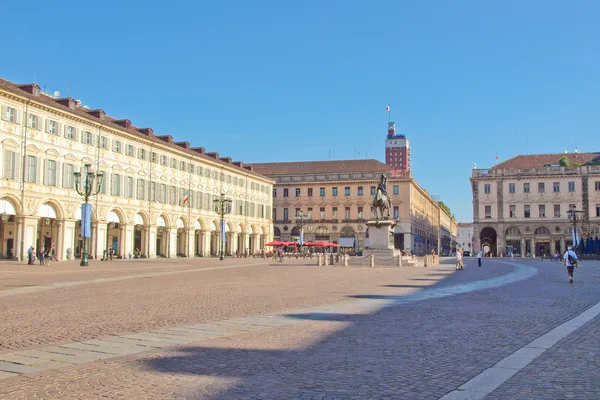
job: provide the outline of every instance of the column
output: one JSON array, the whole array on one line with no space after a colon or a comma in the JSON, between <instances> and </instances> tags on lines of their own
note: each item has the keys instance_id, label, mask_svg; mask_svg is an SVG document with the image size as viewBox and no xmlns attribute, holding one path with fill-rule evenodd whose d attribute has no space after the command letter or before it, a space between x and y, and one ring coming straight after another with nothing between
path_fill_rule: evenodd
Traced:
<instances>
[{"instance_id":1,"label":"column","mask_svg":"<svg viewBox=\"0 0 600 400\"><path fill-rule=\"evenodd\" d=\"M525 249L526 251L525 244L525 238L522 237L521 240L521 257L525 257Z\"/></svg>"},{"instance_id":2,"label":"column","mask_svg":"<svg viewBox=\"0 0 600 400\"><path fill-rule=\"evenodd\" d=\"M99 222L97 225L97 239L96 244L97 242L96 255L97 259L102 259L104 256L104 252L107 248L107 242L108 224L105 222Z\"/></svg>"},{"instance_id":3,"label":"column","mask_svg":"<svg viewBox=\"0 0 600 400\"><path fill-rule=\"evenodd\" d=\"M176 257L177 237L177 228L169 228L166 233L168 246L166 252L166 256L169 257L167 258Z\"/></svg>"},{"instance_id":4,"label":"column","mask_svg":"<svg viewBox=\"0 0 600 400\"><path fill-rule=\"evenodd\" d=\"M140 255L146 255L149 259L149 241L150 227L148 226L143 226L142 229L142 234L140 251Z\"/></svg>"},{"instance_id":5,"label":"column","mask_svg":"<svg viewBox=\"0 0 600 400\"><path fill-rule=\"evenodd\" d=\"M209 239L208 241L208 236L210 232L206 230L201 230L200 237L200 251L203 257L207 257L209 256L208 245Z\"/></svg>"},{"instance_id":6,"label":"column","mask_svg":"<svg viewBox=\"0 0 600 400\"><path fill-rule=\"evenodd\" d=\"M38 247L37 236L39 218L37 217L23 217L24 241L24 251L26 256L28 249L33 246L37 258Z\"/></svg>"},{"instance_id":7,"label":"column","mask_svg":"<svg viewBox=\"0 0 600 400\"><path fill-rule=\"evenodd\" d=\"M70 253L72 260L75 255L75 250L74 246L75 238L76 225L77 221L73 220L64 220L59 222L62 226L59 230L58 245L56 249L57 253L57 258L60 260L67 260L67 254ZM90 244L88 241L88 245Z\"/></svg>"},{"instance_id":8,"label":"column","mask_svg":"<svg viewBox=\"0 0 600 400\"><path fill-rule=\"evenodd\" d=\"M195 230L187 228L186 233L186 257L192 257L194 256L195 248Z\"/></svg>"},{"instance_id":9,"label":"column","mask_svg":"<svg viewBox=\"0 0 600 400\"><path fill-rule=\"evenodd\" d=\"M91 236L88 240L88 255L89 259L99 259L98 252L98 223L96 222L92 222L91 227Z\"/></svg>"},{"instance_id":10,"label":"column","mask_svg":"<svg viewBox=\"0 0 600 400\"><path fill-rule=\"evenodd\" d=\"M21 248L21 240L22 236L23 226L22 218L15 216L16 231L15 242L15 246L14 255L19 261L23 261L27 260L27 251Z\"/></svg>"},{"instance_id":11,"label":"column","mask_svg":"<svg viewBox=\"0 0 600 400\"><path fill-rule=\"evenodd\" d=\"M146 254L148 258L155 258L157 257L158 249L156 249L157 231L157 227L153 225L144 228L147 229L148 236L147 239L148 240L146 244Z\"/></svg>"},{"instance_id":12,"label":"column","mask_svg":"<svg viewBox=\"0 0 600 400\"><path fill-rule=\"evenodd\" d=\"M253 248L252 252L253 254L258 252L259 251L260 241L260 234L253 234Z\"/></svg>"},{"instance_id":13,"label":"column","mask_svg":"<svg viewBox=\"0 0 600 400\"><path fill-rule=\"evenodd\" d=\"M550 256L553 257L553 256L556 251L556 239L553 237L551 237L550 242Z\"/></svg>"},{"instance_id":14,"label":"column","mask_svg":"<svg viewBox=\"0 0 600 400\"><path fill-rule=\"evenodd\" d=\"M133 255L133 247L134 239L133 241L134 229L134 225L128 225L120 224L120 234L119 253L121 257L125 259L129 258L129 254Z\"/></svg>"},{"instance_id":15,"label":"column","mask_svg":"<svg viewBox=\"0 0 600 400\"><path fill-rule=\"evenodd\" d=\"M536 242L535 237L532 237L531 240L531 256L535 258L537 256L536 251Z\"/></svg>"}]
</instances>

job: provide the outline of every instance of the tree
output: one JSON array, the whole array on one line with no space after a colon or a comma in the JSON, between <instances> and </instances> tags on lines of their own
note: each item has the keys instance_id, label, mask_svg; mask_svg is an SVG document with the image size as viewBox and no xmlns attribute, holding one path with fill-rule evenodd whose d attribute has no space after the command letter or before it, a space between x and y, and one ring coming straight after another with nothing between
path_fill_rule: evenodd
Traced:
<instances>
[{"instance_id":1,"label":"tree","mask_svg":"<svg viewBox=\"0 0 600 400\"><path fill-rule=\"evenodd\" d=\"M439 201L440 208L441 206L447 214L450 215L451 215L451 213L450 208L446 205L445 204L443 201Z\"/></svg>"},{"instance_id":2,"label":"tree","mask_svg":"<svg viewBox=\"0 0 600 400\"><path fill-rule=\"evenodd\" d=\"M559 159L559 164L564 167L568 167L570 166L570 162L567 156L564 156Z\"/></svg>"}]
</instances>

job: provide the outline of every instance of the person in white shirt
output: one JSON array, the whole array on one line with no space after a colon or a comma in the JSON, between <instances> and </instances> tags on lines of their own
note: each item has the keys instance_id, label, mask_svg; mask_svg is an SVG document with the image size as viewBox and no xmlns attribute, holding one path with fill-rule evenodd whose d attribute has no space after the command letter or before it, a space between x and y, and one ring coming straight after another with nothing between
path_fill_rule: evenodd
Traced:
<instances>
[{"instance_id":1,"label":"person in white shirt","mask_svg":"<svg viewBox=\"0 0 600 400\"><path fill-rule=\"evenodd\" d=\"M568 246L568 248L563 257L564 264L567 268L569 275L569 279L571 284L573 281L574 269L577 263L577 258L578 260L577 254L573 251L571 246Z\"/></svg>"},{"instance_id":2,"label":"person in white shirt","mask_svg":"<svg viewBox=\"0 0 600 400\"><path fill-rule=\"evenodd\" d=\"M456 254L456 270L464 270L464 265L461 251L457 249Z\"/></svg>"},{"instance_id":3,"label":"person in white shirt","mask_svg":"<svg viewBox=\"0 0 600 400\"><path fill-rule=\"evenodd\" d=\"M478 263L478 267L481 267L482 263L482 259L483 255L482 251L479 251L477 257Z\"/></svg>"}]
</instances>

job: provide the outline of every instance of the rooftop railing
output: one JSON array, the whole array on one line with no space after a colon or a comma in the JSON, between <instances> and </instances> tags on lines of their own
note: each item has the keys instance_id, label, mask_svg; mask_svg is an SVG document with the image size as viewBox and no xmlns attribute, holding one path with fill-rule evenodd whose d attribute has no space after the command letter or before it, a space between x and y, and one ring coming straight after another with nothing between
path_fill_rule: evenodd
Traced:
<instances>
[{"instance_id":1,"label":"rooftop railing","mask_svg":"<svg viewBox=\"0 0 600 400\"><path fill-rule=\"evenodd\" d=\"M600 173L600 165L590 165L588 166L567 167L559 166L552 166L535 168L503 169L473 169L472 177L506 177L521 176L544 175L571 175L594 174Z\"/></svg>"}]
</instances>

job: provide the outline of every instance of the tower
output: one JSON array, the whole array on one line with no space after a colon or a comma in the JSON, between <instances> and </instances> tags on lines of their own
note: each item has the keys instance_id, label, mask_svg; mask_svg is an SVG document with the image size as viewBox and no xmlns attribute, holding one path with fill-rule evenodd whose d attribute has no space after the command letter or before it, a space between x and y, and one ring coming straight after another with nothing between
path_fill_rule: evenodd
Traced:
<instances>
[{"instance_id":1,"label":"tower","mask_svg":"<svg viewBox=\"0 0 600 400\"><path fill-rule=\"evenodd\" d=\"M408 139L402 134L397 134L395 124L392 120L388 124L388 131L386 139L386 159L385 163L389 166L394 174L403 175L407 174L410 170L410 147Z\"/></svg>"}]
</instances>

